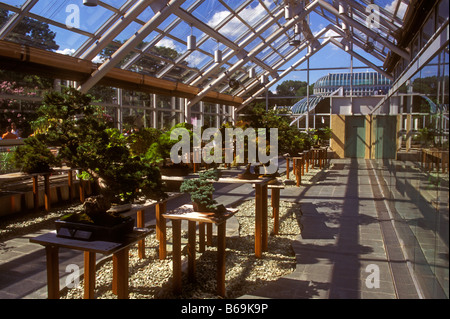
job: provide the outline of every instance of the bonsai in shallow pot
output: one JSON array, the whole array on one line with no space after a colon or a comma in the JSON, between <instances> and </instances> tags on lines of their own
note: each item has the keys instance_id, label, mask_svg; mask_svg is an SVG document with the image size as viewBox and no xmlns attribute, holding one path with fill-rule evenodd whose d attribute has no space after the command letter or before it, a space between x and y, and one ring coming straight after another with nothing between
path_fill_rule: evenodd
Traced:
<instances>
[{"instance_id":1,"label":"bonsai in shallow pot","mask_svg":"<svg viewBox=\"0 0 450 319\"><path fill-rule=\"evenodd\" d=\"M81 171L80 177L93 181L95 194L102 195L101 201L106 203L97 203L98 213L106 214L111 203L130 203L140 197L150 198L157 200L166 197L162 189L162 182L158 168L145 160L143 156L135 155L130 149L130 142L117 129L109 128L110 124L104 110L95 104L91 96L83 94L74 89L66 88L62 93L52 92L45 96L42 104L38 111L38 119L33 123L36 138L46 145L60 148L56 159L70 167ZM26 152L34 152L35 148L31 147ZM98 220L90 218L95 224ZM92 199L98 202L99 198Z\"/></svg>"},{"instance_id":2,"label":"bonsai in shallow pot","mask_svg":"<svg viewBox=\"0 0 450 319\"><path fill-rule=\"evenodd\" d=\"M214 189L213 182L218 180L220 171L214 169L200 172L198 178L184 180L180 187L180 191L190 194L192 203L195 211L200 212L216 212L218 207L217 202L213 198Z\"/></svg>"},{"instance_id":3,"label":"bonsai in shallow pot","mask_svg":"<svg viewBox=\"0 0 450 319\"><path fill-rule=\"evenodd\" d=\"M133 230L134 224L134 220L130 217L124 217L117 213L108 211L111 206L110 201L101 195L88 197L83 204L83 209L81 212L64 215L60 219L55 221L58 237L62 237L83 240L95 240L121 242L125 236Z\"/></svg>"}]
</instances>

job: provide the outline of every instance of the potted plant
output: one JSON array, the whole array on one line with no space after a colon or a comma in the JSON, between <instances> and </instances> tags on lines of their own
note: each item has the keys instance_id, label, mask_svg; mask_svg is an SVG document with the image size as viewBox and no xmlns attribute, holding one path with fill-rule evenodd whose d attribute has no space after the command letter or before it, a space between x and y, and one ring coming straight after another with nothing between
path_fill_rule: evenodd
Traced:
<instances>
[{"instance_id":1,"label":"potted plant","mask_svg":"<svg viewBox=\"0 0 450 319\"><path fill-rule=\"evenodd\" d=\"M182 163L176 164L167 162L167 159L170 158L170 152L172 148L178 141L170 138L172 131L177 128L184 128L190 130L191 144L192 142L192 125L187 123L179 123L173 127L169 130L160 134L158 138L155 142L151 144L147 151L145 155L146 158L149 162L159 164L159 168L162 175L173 176L185 176L189 174L189 165Z\"/></svg>"},{"instance_id":2,"label":"potted plant","mask_svg":"<svg viewBox=\"0 0 450 319\"><path fill-rule=\"evenodd\" d=\"M323 146L325 146L332 136L332 129L328 127L323 127L316 130L316 133L318 137L318 142Z\"/></svg>"},{"instance_id":3,"label":"potted plant","mask_svg":"<svg viewBox=\"0 0 450 319\"><path fill-rule=\"evenodd\" d=\"M85 240L90 240L111 241L118 242L122 241L125 236L133 230L134 224L134 220L130 217L124 217L117 213L109 211L111 204L103 195L88 197L83 204L83 211L76 213L68 214L55 221L57 236L74 239Z\"/></svg>"},{"instance_id":4,"label":"potted plant","mask_svg":"<svg viewBox=\"0 0 450 319\"><path fill-rule=\"evenodd\" d=\"M212 181L217 181L219 178L219 172L217 169L213 169L200 172L198 178L184 180L180 187L180 192L190 193L192 204L193 202L194 211L201 212L215 212L217 208L216 204L218 203L213 199L214 187Z\"/></svg>"},{"instance_id":5,"label":"potted plant","mask_svg":"<svg viewBox=\"0 0 450 319\"><path fill-rule=\"evenodd\" d=\"M44 173L52 171L52 167L60 165L60 163L53 154L45 143L39 138L34 136L28 138L24 140L24 144L16 148L12 155L12 162L16 167L24 172L32 174L33 173Z\"/></svg>"},{"instance_id":6,"label":"potted plant","mask_svg":"<svg viewBox=\"0 0 450 319\"><path fill-rule=\"evenodd\" d=\"M82 172L80 176L84 179L90 179L94 185L94 191L102 197L92 199L93 203L89 200L86 205L92 205L97 206L95 215L107 214L112 204L128 204L141 197L156 199L160 199L166 196L162 189L162 183L158 168L145 161L143 157L132 153L127 140L117 129L109 128L108 118L103 109L95 104L91 96L83 94L73 88L65 88L62 93L58 92L51 92L44 97L43 103L38 110L38 118L33 124L35 131L35 137L45 145L59 148L56 160ZM28 149L25 155L34 152L40 144ZM89 216L94 225L100 219ZM87 214L86 208L79 214ZM105 215L105 219L112 219ZM77 219L79 215L71 218Z\"/></svg>"}]
</instances>

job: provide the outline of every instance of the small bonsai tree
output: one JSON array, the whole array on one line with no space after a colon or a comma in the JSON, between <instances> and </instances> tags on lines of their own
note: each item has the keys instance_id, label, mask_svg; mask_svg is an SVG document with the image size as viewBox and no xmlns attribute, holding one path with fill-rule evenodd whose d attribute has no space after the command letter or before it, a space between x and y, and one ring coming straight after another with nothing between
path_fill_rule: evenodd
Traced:
<instances>
[{"instance_id":1,"label":"small bonsai tree","mask_svg":"<svg viewBox=\"0 0 450 319\"><path fill-rule=\"evenodd\" d=\"M213 199L214 187L212 181L217 181L219 178L219 171L215 169L209 170L200 172L198 178L184 180L180 187L181 192L189 193L191 197L191 200L194 205L194 211L215 211L217 202Z\"/></svg>"},{"instance_id":2,"label":"small bonsai tree","mask_svg":"<svg viewBox=\"0 0 450 319\"><path fill-rule=\"evenodd\" d=\"M19 146L13 153L12 158L12 162L14 163L15 167L27 173L41 173L50 172L52 167L60 165L60 163L55 156L49 149L47 145L38 137L30 137L24 140L24 145Z\"/></svg>"},{"instance_id":3,"label":"small bonsai tree","mask_svg":"<svg viewBox=\"0 0 450 319\"><path fill-rule=\"evenodd\" d=\"M150 144L145 153L145 160L154 164L159 164L160 162L164 168L166 165L166 159L170 157L170 153L172 148L178 141L170 138L172 131L177 128L184 128L190 131L191 144L192 142L192 125L187 123L179 123L167 131L160 133L154 141Z\"/></svg>"},{"instance_id":4,"label":"small bonsai tree","mask_svg":"<svg viewBox=\"0 0 450 319\"><path fill-rule=\"evenodd\" d=\"M318 139L319 143L323 145L331 138L332 134L332 129L328 127L323 127L316 130L316 134L318 135Z\"/></svg>"}]
</instances>

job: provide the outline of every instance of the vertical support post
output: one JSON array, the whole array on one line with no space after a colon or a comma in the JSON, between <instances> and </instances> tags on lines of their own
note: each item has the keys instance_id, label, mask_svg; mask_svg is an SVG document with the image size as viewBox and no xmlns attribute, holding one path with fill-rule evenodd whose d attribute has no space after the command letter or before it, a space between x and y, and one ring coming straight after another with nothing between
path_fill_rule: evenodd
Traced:
<instances>
[{"instance_id":1,"label":"vertical support post","mask_svg":"<svg viewBox=\"0 0 450 319\"><path fill-rule=\"evenodd\" d=\"M205 251L205 226L206 226L204 222L199 222L199 252L202 253Z\"/></svg>"},{"instance_id":2,"label":"vertical support post","mask_svg":"<svg viewBox=\"0 0 450 319\"><path fill-rule=\"evenodd\" d=\"M45 210L48 211L50 210L51 204L50 184L50 180L49 179L50 175L49 174L45 174L44 177L44 196Z\"/></svg>"},{"instance_id":3,"label":"vertical support post","mask_svg":"<svg viewBox=\"0 0 450 319\"><path fill-rule=\"evenodd\" d=\"M260 184L255 184L255 254L256 258L262 258L262 203L262 188Z\"/></svg>"},{"instance_id":4,"label":"vertical support post","mask_svg":"<svg viewBox=\"0 0 450 319\"><path fill-rule=\"evenodd\" d=\"M34 176L32 176L33 184L33 192L34 208L36 211L39 207L39 193L38 176L36 175Z\"/></svg>"},{"instance_id":5,"label":"vertical support post","mask_svg":"<svg viewBox=\"0 0 450 319\"><path fill-rule=\"evenodd\" d=\"M128 260L129 248L127 247L113 254L113 268L117 268L115 272L113 270L113 275L116 274L116 277L113 283L115 282L118 299L128 299L128 271L129 273L128 264ZM114 284L113 289L114 291Z\"/></svg>"},{"instance_id":6,"label":"vertical support post","mask_svg":"<svg viewBox=\"0 0 450 319\"><path fill-rule=\"evenodd\" d=\"M225 297L226 293L225 282L225 276L226 272L225 267L226 232L226 221L218 225L218 243L217 252L218 256L217 263L217 294L222 297Z\"/></svg>"},{"instance_id":7,"label":"vertical support post","mask_svg":"<svg viewBox=\"0 0 450 319\"><path fill-rule=\"evenodd\" d=\"M157 238L159 241L159 257L160 261L165 259L167 255L166 246L166 221L163 215L165 213L166 209L166 202L161 202L163 203L157 203L155 208L156 212L156 232Z\"/></svg>"},{"instance_id":8,"label":"vertical support post","mask_svg":"<svg viewBox=\"0 0 450 319\"><path fill-rule=\"evenodd\" d=\"M191 282L195 281L195 269L196 249L196 222L194 221L188 221L188 278Z\"/></svg>"},{"instance_id":9,"label":"vertical support post","mask_svg":"<svg viewBox=\"0 0 450 319\"><path fill-rule=\"evenodd\" d=\"M69 201L71 202L73 200L74 196L74 191L73 176L73 172L74 171L70 170L68 172L68 179L69 197Z\"/></svg>"},{"instance_id":10,"label":"vertical support post","mask_svg":"<svg viewBox=\"0 0 450 319\"><path fill-rule=\"evenodd\" d=\"M289 179L289 157L286 157L286 179Z\"/></svg>"},{"instance_id":11,"label":"vertical support post","mask_svg":"<svg viewBox=\"0 0 450 319\"><path fill-rule=\"evenodd\" d=\"M57 246L46 246L47 274L47 279L48 299L60 299L59 278L59 250Z\"/></svg>"},{"instance_id":12,"label":"vertical support post","mask_svg":"<svg viewBox=\"0 0 450 319\"><path fill-rule=\"evenodd\" d=\"M137 213L136 226L139 228L144 228L145 226L145 221L144 210L138 210ZM145 239L143 239L138 242L138 256L140 259L144 259L145 257Z\"/></svg>"},{"instance_id":13,"label":"vertical support post","mask_svg":"<svg viewBox=\"0 0 450 319\"><path fill-rule=\"evenodd\" d=\"M207 241L206 242L208 246L212 246L213 245L212 236L212 224L208 223L206 226L207 237Z\"/></svg>"},{"instance_id":14,"label":"vertical support post","mask_svg":"<svg viewBox=\"0 0 450 319\"><path fill-rule=\"evenodd\" d=\"M278 235L279 231L279 205L280 193L280 189L278 188L273 188L271 191L271 203L273 211L274 226L273 233L274 235Z\"/></svg>"},{"instance_id":15,"label":"vertical support post","mask_svg":"<svg viewBox=\"0 0 450 319\"><path fill-rule=\"evenodd\" d=\"M262 250L264 251L268 251L268 188L267 184L263 184L261 188L262 210L262 234L261 238L262 244Z\"/></svg>"},{"instance_id":16,"label":"vertical support post","mask_svg":"<svg viewBox=\"0 0 450 319\"><path fill-rule=\"evenodd\" d=\"M84 180L82 179L81 178L79 184L80 202L83 203L84 203L85 199L85 193Z\"/></svg>"},{"instance_id":17,"label":"vertical support post","mask_svg":"<svg viewBox=\"0 0 450 319\"><path fill-rule=\"evenodd\" d=\"M181 220L177 220L173 219L172 221L173 235L173 290L174 294L181 294Z\"/></svg>"},{"instance_id":18,"label":"vertical support post","mask_svg":"<svg viewBox=\"0 0 450 319\"><path fill-rule=\"evenodd\" d=\"M84 251L84 299L94 299L95 282L96 262L95 256L96 256L95 252Z\"/></svg>"}]
</instances>

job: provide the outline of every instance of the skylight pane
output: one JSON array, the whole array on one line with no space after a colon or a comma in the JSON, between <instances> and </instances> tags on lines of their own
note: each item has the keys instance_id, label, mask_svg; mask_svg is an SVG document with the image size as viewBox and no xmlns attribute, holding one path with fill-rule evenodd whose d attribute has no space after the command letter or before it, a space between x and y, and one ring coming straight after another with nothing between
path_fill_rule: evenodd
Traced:
<instances>
[{"instance_id":1,"label":"skylight pane","mask_svg":"<svg viewBox=\"0 0 450 319\"><path fill-rule=\"evenodd\" d=\"M65 25L69 28L75 28L94 33L101 26L113 15L113 12L101 6L91 7L75 4L70 0L58 1L60 0L56 0L52 1L38 1L29 12L60 23Z\"/></svg>"},{"instance_id":2,"label":"skylight pane","mask_svg":"<svg viewBox=\"0 0 450 319\"><path fill-rule=\"evenodd\" d=\"M1 2L17 7L21 7L25 2L25 0L4 0Z\"/></svg>"},{"instance_id":3,"label":"skylight pane","mask_svg":"<svg viewBox=\"0 0 450 319\"><path fill-rule=\"evenodd\" d=\"M227 9L216 0L205 0L199 7L192 12L193 15L210 26L210 27L214 28L220 23L228 16L231 14Z\"/></svg>"},{"instance_id":4,"label":"skylight pane","mask_svg":"<svg viewBox=\"0 0 450 319\"><path fill-rule=\"evenodd\" d=\"M232 19L225 25L221 28L219 30L220 33L228 38L233 41L240 37L243 33L248 31L248 28L237 18L235 17Z\"/></svg>"}]
</instances>

